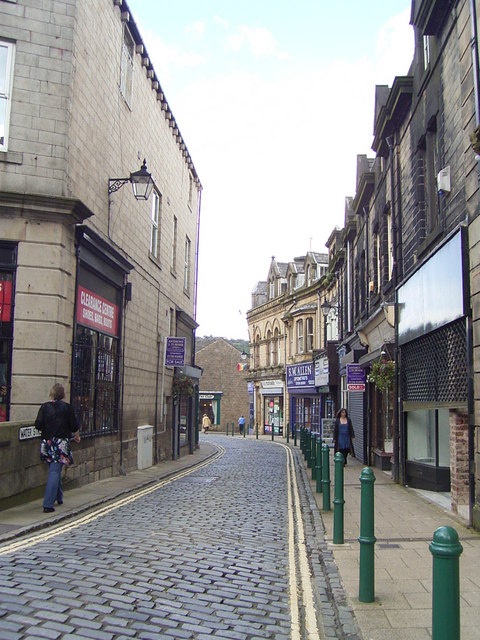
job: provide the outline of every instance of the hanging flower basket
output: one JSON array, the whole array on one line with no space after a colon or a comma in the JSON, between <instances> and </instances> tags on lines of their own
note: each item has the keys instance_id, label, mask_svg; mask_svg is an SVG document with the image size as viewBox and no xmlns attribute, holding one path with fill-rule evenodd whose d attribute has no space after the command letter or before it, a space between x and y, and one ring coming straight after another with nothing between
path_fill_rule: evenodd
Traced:
<instances>
[{"instance_id":1,"label":"hanging flower basket","mask_svg":"<svg viewBox=\"0 0 480 640\"><path fill-rule=\"evenodd\" d=\"M175 397L183 396L184 397L193 396L195 391L195 386L192 379L182 374L180 375L175 375L173 379L172 390L172 395Z\"/></svg>"},{"instance_id":2,"label":"hanging flower basket","mask_svg":"<svg viewBox=\"0 0 480 640\"><path fill-rule=\"evenodd\" d=\"M367 381L374 384L381 392L387 391L393 387L395 380L395 361L381 358L372 364L371 371L367 377Z\"/></svg>"}]
</instances>

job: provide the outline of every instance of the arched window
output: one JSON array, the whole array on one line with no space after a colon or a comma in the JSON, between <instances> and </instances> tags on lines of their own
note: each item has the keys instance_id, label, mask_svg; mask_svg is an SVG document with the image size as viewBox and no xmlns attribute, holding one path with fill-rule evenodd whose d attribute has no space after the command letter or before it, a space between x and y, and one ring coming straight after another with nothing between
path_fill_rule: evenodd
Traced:
<instances>
[{"instance_id":1,"label":"arched window","mask_svg":"<svg viewBox=\"0 0 480 640\"><path fill-rule=\"evenodd\" d=\"M306 351L309 352L313 350L314 346L314 325L312 316L306 319Z\"/></svg>"},{"instance_id":2,"label":"arched window","mask_svg":"<svg viewBox=\"0 0 480 640\"><path fill-rule=\"evenodd\" d=\"M267 367L272 365L271 351L272 339L272 334L270 330L267 332L266 353L267 357L266 364Z\"/></svg>"},{"instance_id":3,"label":"arched window","mask_svg":"<svg viewBox=\"0 0 480 640\"><path fill-rule=\"evenodd\" d=\"M274 335L272 345L272 362L273 366L277 366L280 362L279 357L279 332L278 328L275 328L274 333Z\"/></svg>"},{"instance_id":4,"label":"arched window","mask_svg":"<svg viewBox=\"0 0 480 640\"><path fill-rule=\"evenodd\" d=\"M304 325L303 320L298 320L296 324L297 344L297 353L299 354L304 353Z\"/></svg>"}]
</instances>

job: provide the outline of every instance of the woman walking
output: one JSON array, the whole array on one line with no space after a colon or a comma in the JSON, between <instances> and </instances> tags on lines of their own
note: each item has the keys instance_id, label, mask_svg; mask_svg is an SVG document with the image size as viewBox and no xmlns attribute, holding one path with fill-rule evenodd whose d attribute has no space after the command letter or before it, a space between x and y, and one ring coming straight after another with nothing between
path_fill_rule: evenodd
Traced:
<instances>
[{"instance_id":1,"label":"woman walking","mask_svg":"<svg viewBox=\"0 0 480 640\"><path fill-rule=\"evenodd\" d=\"M353 447L352 441L355 436L352 422L348 415L346 408L341 408L337 414L334 427L334 449L335 453L339 451L344 456L345 466L347 463L347 459L348 453L350 453Z\"/></svg>"},{"instance_id":2,"label":"woman walking","mask_svg":"<svg viewBox=\"0 0 480 640\"><path fill-rule=\"evenodd\" d=\"M80 435L73 407L64 401L65 394L64 387L57 382L50 391L50 401L41 405L34 425L42 434L40 458L49 464L49 472L43 500L43 513L55 512L54 504L56 500L59 505L63 502L63 494L61 480L61 474L64 465L68 465L73 463L70 444L72 438L76 443L80 443Z\"/></svg>"}]
</instances>

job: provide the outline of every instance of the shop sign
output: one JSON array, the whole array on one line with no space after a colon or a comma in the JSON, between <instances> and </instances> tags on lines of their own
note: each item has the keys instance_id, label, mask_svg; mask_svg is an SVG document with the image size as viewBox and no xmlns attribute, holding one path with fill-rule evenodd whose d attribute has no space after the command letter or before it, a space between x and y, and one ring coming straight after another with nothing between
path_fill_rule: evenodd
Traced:
<instances>
[{"instance_id":1,"label":"shop sign","mask_svg":"<svg viewBox=\"0 0 480 640\"><path fill-rule=\"evenodd\" d=\"M212 394L199 394L199 399L202 400L210 400L214 399L214 395Z\"/></svg>"},{"instance_id":2,"label":"shop sign","mask_svg":"<svg viewBox=\"0 0 480 640\"><path fill-rule=\"evenodd\" d=\"M309 362L296 365L288 365L286 369L287 385L288 388L315 388L315 380L313 362Z\"/></svg>"},{"instance_id":3,"label":"shop sign","mask_svg":"<svg viewBox=\"0 0 480 640\"><path fill-rule=\"evenodd\" d=\"M79 324L90 327L100 332L116 337L118 336L119 314L119 310L118 305L114 304L106 299L87 289L82 286L78 286L77 291L77 300L76 319Z\"/></svg>"},{"instance_id":4,"label":"shop sign","mask_svg":"<svg viewBox=\"0 0 480 640\"><path fill-rule=\"evenodd\" d=\"M346 365L347 377L347 391L357 391L364 392L365 390L366 380L365 369L358 364L351 363Z\"/></svg>"},{"instance_id":5,"label":"shop sign","mask_svg":"<svg viewBox=\"0 0 480 640\"><path fill-rule=\"evenodd\" d=\"M272 388L283 387L283 381L281 380L265 380L261 382L262 389L263 388L267 388L265 389Z\"/></svg>"},{"instance_id":6,"label":"shop sign","mask_svg":"<svg viewBox=\"0 0 480 640\"><path fill-rule=\"evenodd\" d=\"M329 360L327 356L323 356L315 359L315 387L323 387L328 386L329 382Z\"/></svg>"},{"instance_id":7,"label":"shop sign","mask_svg":"<svg viewBox=\"0 0 480 640\"><path fill-rule=\"evenodd\" d=\"M172 367L182 367L185 365L186 337L170 337L166 336L165 355L165 365Z\"/></svg>"}]
</instances>

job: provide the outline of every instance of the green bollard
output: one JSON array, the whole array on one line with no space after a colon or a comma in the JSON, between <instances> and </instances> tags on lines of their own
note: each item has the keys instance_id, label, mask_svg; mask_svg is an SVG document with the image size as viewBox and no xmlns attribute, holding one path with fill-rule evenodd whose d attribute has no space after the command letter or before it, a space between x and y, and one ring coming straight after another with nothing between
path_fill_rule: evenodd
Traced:
<instances>
[{"instance_id":1,"label":"green bollard","mask_svg":"<svg viewBox=\"0 0 480 640\"><path fill-rule=\"evenodd\" d=\"M317 447L316 470L316 493L322 493L322 441L321 437L318 437L317 442Z\"/></svg>"},{"instance_id":2,"label":"green bollard","mask_svg":"<svg viewBox=\"0 0 480 640\"><path fill-rule=\"evenodd\" d=\"M330 474L329 457L330 449L328 445L324 444L322 448L322 456L323 460L322 467L322 479L323 507L323 511L331 511L330 496Z\"/></svg>"},{"instance_id":3,"label":"green bollard","mask_svg":"<svg viewBox=\"0 0 480 640\"><path fill-rule=\"evenodd\" d=\"M459 580L459 558L463 550L455 529L449 526L441 526L434 532L433 539L429 547L433 557L432 608L432 640L460 640L460 603Z\"/></svg>"},{"instance_id":4,"label":"green bollard","mask_svg":"<svg viewBox=\"0 0 480 640\"><path fill-rule=\"evenodd\" d=\"M290 429L289 424L286 424L285 429L286 427L286 436L287 444L289 444L289 435Z\"/></svg>"},{"instance_id":5,"label":"green bollard","mask_svg":"<svg viewBox=\"0 0 480 640\"><path fill-rule=\"evenodd\" d=\"M232 427L232 436L236 435L235 434L234 431L235 433L235 424L233 421L231 425Z\"/></svg>"},{"instance_id":6,"label":"green bollard","mask_svg":"<svg viewBox=\"0 0 480 640\"><path fill-rule=\"evenodd\" d=\"M258 441L259 435L258 423L256 423L255 428L256 434L256 438Z\"/></svg>"},{"instance_id":7,"label":"green bollard","mask_svg":"<svg viewBox=\"0 0 480 640\"><path fill-rule=\"evenodd\" d=\"M247 428L246 424L244 424L243 429L243 437L245 438L246 436Z\"/></svg>"},{"instance_id":8,"label":"green bollard","mask_svg":"<svg viewBox=\"0 0 480 640\"><path fill-rule=\"evenodd\" d=\"M307 445L305 453L305 459L307 464L307 468L311 468L311 458L312 440L312 436L311 431L307 431Z\"/></svg>"},{"instance_id":9,"label":"green bollard","mask_svg":"<svg viewBox=\"0 0 480 640\"><path fill-rule=\"evenodd\" d=\"M229 433L229 423L226 423L226 434L228 437Z\"/></svg>"},{"instance_id":10,"label":"green bollard","mask_svg":"<svg viewBox=\"0 0 480 640\"><path fill-rule=\"evenodd\" d=\"M360 535L358 539L360 546L359 589L359 600L362 602L373 602L375 598L374 581L374 547L376 540L374 533L374 488L375 476L371 468L366 467L362 471L360 478L361 484L360 530Z\"/></svg>"},{"instance_id":11,"label":"green bollard","mask_svg":"<svg viewBox=\"0 0 480 640\"><path fill-rule=\"evenodd\" d=\"M300 429L300 450L302 454L303 455L305 447L305 436L304 429L302 426Z\"/></svg>"},{"instance_id":12,"label":"green bollard","mask_svg":"<svg viewBox=\"0 0 480 640\"><path fill-rule=\"evenodd\" d=\"M294 445L296 448L297 444L297 426L295 423L294 428Z\"/></svg>"},{"instance_id":13,"label":"green bollard","mask_svg":"<svg viewBox=\"0 0 480 640\"><path fill-rule=\"evenodd\" d=\"M316 455L317 442L316 435L312 433L311 448L311 478L312 480L316 480Z\"/></svg>"},{"instance_id":14,"label":"green bollard","mask_svg":"<svg viewBox=\"0 0 480 640\"><path fill-rule=\"evenodd\" d=\"M337 452L334 456L334 500L333 541L334 544L344 544L344 469L345 466L343 453Z\"/></svg>"}]
</instances>

